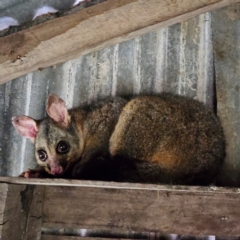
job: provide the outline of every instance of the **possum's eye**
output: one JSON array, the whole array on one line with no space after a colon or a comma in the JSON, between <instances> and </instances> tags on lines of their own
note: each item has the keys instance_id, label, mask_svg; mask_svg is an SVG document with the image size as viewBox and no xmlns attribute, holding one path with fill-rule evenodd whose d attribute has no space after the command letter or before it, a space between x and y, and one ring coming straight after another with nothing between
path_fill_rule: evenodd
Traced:
<instances>
[{"instance_id":1,"label":"possum's eye","mask_svg":"<svg viewBox=\"0 0 240 240\"><path fill-rule=\"evenodd\" d=\"M67 153L69 151L69 147L70 148L68 143L64 141L60 141L57 146L57 153L61 153L59 154L63 153Z\"/></svg>"},{"instance_id":2,"label":"possum's eye","mask_svg":"<svg viewBox=\"0 0 240 240\"><path fill-rule=\"evenodd\" d=\"M38 155L40 160L44 162L47 158L47 153L43 150L38 150Z\"/></svg>"}]
</instances>

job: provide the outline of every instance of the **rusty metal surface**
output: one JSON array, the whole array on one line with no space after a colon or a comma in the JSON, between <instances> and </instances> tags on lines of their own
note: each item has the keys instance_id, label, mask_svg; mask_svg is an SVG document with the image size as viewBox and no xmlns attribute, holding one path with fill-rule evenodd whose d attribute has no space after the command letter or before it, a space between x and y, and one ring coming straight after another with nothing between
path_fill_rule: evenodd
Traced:
<instances>
[{"instance_id":1,"label":"rusty metal surface","mask_svg":"<svg viewBox=\"0 0 240 240\"><path fill-rule=\"evenodd\" d=\"M195 98L207 103L208 106L213 107L214 98L213 93L214 81L211 24L211 13L206 13L190 20L137 38L102 50L67 62L63 64L31 73L21 77L0 87L0 133L2 137L0 144L0 175L16 176L28 167L33 167L35 163L32 145L29 140L24 139L16 133L11 125L11 115L29 115L34 118L38 119L44 116L44 110L45 100L48 93L53 92L65 99L68 107L78 106L80 104L89 103L94 99L123 94L152 93L167 91Z\"/></svg>"}]
</instances>

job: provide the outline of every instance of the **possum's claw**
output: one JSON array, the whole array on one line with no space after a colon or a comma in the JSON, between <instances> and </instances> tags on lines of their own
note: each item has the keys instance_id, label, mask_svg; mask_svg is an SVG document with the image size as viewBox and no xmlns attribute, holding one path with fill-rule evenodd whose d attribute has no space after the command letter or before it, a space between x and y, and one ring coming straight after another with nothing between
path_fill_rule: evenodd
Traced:
<instances>
[{"instance_id":1,"label":"possum's claw","mask_svg":"<svg viewBox=\"0 0 240 240\"><path fill-rule=\"evenodd\" d=\"M38 170L29 169L28 170L20 174L19 177L28 178L39 178L43 177L41 173L42 172L36 171Z\"/></svg>"}]
</instances>

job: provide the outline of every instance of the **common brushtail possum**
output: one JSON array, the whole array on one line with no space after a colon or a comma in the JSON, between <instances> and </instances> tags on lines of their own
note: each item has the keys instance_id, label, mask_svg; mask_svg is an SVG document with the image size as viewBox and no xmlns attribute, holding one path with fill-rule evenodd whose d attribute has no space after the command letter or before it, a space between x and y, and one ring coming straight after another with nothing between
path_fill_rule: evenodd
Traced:
<instances>
[{"instance_id":1,"label":"common brushtail possum","mask_svg":"<svg viewBox=\"0 0 240 240\"><path fill-rule=\"evenodd\" d=\"M164 93L158 96L139 96L128 99L117 97L99 101L86 106L67 110L64 101L55 94L49 94L46 105L47 117L41 120L35 120L27 116L14 116L11 121L17 132L31 140L35 146L35 155L40 168L30 169L20 175L24 177L58 177L67 178L139 182L185 184L209 184L217 174L223 162L225 153L225 145L223 131L219 121L215 114L198 101L184 97Z\"/></svg>"}]
</instances>

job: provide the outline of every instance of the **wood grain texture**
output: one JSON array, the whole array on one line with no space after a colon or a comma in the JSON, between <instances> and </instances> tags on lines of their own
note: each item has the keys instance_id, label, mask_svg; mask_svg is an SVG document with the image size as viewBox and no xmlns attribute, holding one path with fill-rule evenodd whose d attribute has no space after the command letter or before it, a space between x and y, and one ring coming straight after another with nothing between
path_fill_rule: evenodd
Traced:
<instances>
[{"instance_id":1,"label":"wood grain texture","mask_svg":"<svg viewBox=\"0 0 240 240\"><path fill-rule=\"evenodd\" d=\"M43 227L64 227L119 231L141 231L184 234L191 235L212 235L237 236L240 232L240 211L239 207L240 201L240 193L234 193L230 194L226 193L196 192L184 191L180 192L168 190L113 189L99 188L59 187L48 186L45 190L45 195L43 211Z\"/></svg>"},{"instance_id":2,"label":"wood grain texture","mask_svg":"<svg viewBox=\"0 0 240 240\"><path fill-rule=\"evenodd\" d=\"M1 209L1 212L0 214L3 218L1 224L2 226L1 239L7 239L11 240L20 239L26 234L25 230L26 220L26 210L24 206L22 205L21 200L22 196L24 195L26 199L29 197L29 187L27 190L26 186L22 185L2 185L2 183L0 187L1 189L1 196L3 193L5 197L5 201L0 204L5 206ZM2 193L2 188L4 188L4 189ZM13 229L13 225L14 227L14 232Z\"/></svg>"},{"instance_id":3,"label":"wood grain texture","mask_svg":"<svg viewBox=\"0 0 240 240\"><path fill-rule=\"evenodd\" d=\"M28 185L1 184L0 184L0 193L1 197L0 208L0 217L1 215L0 224L0 239L17 240L17 239L34 240L39 240L41 237L41 217L42 201L39 202L39 197L43 197L42 193L43 187L39 186L36 187Z\"/></svg>"},{"instance_id":4,"label":"wood grain texture","mask_svg":"<svg viewBox=\"0 0 240 240\"><path fill-rule=\"evenodd\" d=\"M4 219L5 217L3 213L4 213L6 207L6 203L8 188L8 184L0 184L0 204L1 202L0 207L0 239L2 239L3 233L3 228L5 231L5 223L7 223L5 219Z\"/></svg>"},{"instance_id":5,"label":"wood grain texture","mask_svg":"<svg viewBox=\"0 0 240 240\"><path fill-rule=\"evenodd\" d=\"M41 238L42 215L42 211L44 192L44 187L42 186L34 186L33 192L32 195L32 200L33 201L29 202L29 210L27 218L26 233L25 239L28 240L40 240Z\"/></svg>"},{"instance_id":6,"label":"wood grain texture","mask_svg":"<svg viewBox=\"0 0 240 240\"><path fill-rule=\"evenodd\" d=\"M0 83L4 83L17 77L32 71L54 65L68 60L135 37L153 31L162 27L166 27L175 23L180 22L205 12L209 11L234 3L239 2L240 0L198 0L194 1L188 0L161 0L150 0L146 1L138 0L109 0L105 2L82 10L76 13L46 22L14 34L0 38Z\"/></svg>"},{"instance_id":7,"label":"wood grain texture","mask_svg":"<svg viewBox=\"0 0 240 240\"><path fill-rule=\"evenodd\" d=\"M57 186L66 187L70 186L71 187L84 187L93 188L116 189L121 189L144 190L166 190L176 192L191 192L195 193L199 192L201 194L209 193L214 194L236 194L240 193L240 188L235 188L217 187L213 186L209 187L205 186L196 186L168 185L152 184L130 183L108 182L85 180L80 180L56 179L43 179L45 178L37 179L32 179L16 177L0 177L0 183L5 183L29 185Z\"/></svg>"},{"instance_id":8,"label":"wood grain texture","mask_svg":"<svg viewBox=\"0 0 240 240\"><path fill-rule=\"evenodd\" d=\"M239 207L240 201L240 190L232 188L202 187L139 184L119 183L108 183L88 181L74 181L58 179L53 180L49 179L26 179L27 185L20 181L18 182L23 184L10 184L0 183L1 202L0 206L1 226L1 237L7 236L7 239L18 239L17 234L23 237L22 239L39 239L41 221L43 228L62 228L102 230L124 232L134 231L139 232L148 232L171 233L191 235L200 235L239 236L240 230L240 211ZM62 237L50 236L42 235L45 240L54 239L58 240ZM34 186L36 181L44 182L46 186ZM62 184L66 186L48 186L47 182L57 185ZM5 180L10 180L11 178L0 178ZM23 178L13 178L15 181Z\"/></svg>"}]
</instances>

